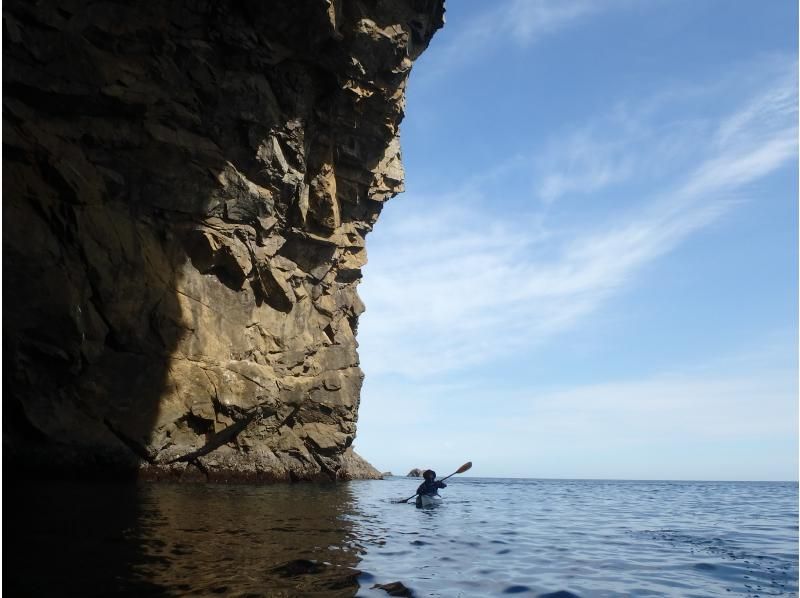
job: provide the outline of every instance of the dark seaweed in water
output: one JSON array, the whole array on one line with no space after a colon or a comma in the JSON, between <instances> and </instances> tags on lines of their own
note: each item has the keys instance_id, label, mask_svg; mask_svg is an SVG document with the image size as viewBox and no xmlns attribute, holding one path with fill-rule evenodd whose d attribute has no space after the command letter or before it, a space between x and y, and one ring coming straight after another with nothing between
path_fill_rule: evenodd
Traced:
<instances>
[{"instance_id":1,"label":"dark seaweed in water","mask_svg":"<svg viewBox=\"0 0 800 598\"><path fill-rule=\"evenodd\" d=\"M222 486L218 485L95 485L52 483L7 483L4 494L4 588L9 596L333 596L465 596L514 595L562 598L601 596L798 596L797 484L739 483L496 480L457 477L443 493L445 504L431 510L391 502L414 491L416 485L404 478L333 485Z\"/></svg>"}]
</instances>

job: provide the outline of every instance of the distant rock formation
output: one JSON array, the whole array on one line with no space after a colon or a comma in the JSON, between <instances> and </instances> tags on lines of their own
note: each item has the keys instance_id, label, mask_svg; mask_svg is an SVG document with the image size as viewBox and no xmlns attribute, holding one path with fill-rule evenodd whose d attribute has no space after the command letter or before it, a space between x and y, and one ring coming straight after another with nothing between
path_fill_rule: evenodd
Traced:
<instances>
[{"instance_id":1,"label":"distant rock formation","mask_svg":"<svg viewBox=\"0 0 800 598\"><path fill-rule=\"evenodd\" d=\"M410 470L406 477L422 477L424 470L419 468L412 468L414 469Z\"/></svg>"},{"instance_id":2,"label":"distant rock formation","mask_svg":"<svg viewBox=\"0 0 800 598\"><path fill-rule=\"evenodd\" d=\"M443 0L374 0L109 2L9 0L4 3L3 352L4 460L7 468L137 472L148 477L273 480L328 479L381 475L348 449L354 439L362 378L355 337L363 304L355 292L366 260L365 241L386 201L404 188L398 131L404 108L404 92L411 66L443 22Z\"/></svg>"}]
</instances>

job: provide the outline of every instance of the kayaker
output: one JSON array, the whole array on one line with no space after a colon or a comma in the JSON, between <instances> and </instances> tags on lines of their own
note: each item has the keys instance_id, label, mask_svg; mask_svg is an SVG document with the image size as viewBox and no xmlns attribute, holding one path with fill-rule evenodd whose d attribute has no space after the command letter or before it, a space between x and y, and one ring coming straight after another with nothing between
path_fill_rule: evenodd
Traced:
<instances>
[{"instance_id":1,"label":"kayaker","mask_svg":"<svg viewBox=\"0 0 800 598\"><path fill-rule=\"evenodd\" d=\"M444 488L447 486L444 482L435 480L436 476L436 472L429 469L423 472L423 477L425 481L417 488L416 505L420 509L422 506L422 495L431 496L438 496L438 488Z\"/></svg>"}]
</instances>

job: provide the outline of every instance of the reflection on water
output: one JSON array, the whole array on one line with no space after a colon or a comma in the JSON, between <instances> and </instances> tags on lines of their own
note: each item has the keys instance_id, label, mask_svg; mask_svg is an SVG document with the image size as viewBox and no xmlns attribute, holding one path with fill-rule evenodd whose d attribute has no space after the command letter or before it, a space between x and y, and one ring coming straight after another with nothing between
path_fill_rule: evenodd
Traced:
<instances>
[{"instance_id":1,"label":"reflection on water","mask_svg":"<svg viewBox=\"0 0 800 598\"><path fill-rule=\"evenodd\" d=\"M416 509L413 504L393 503L416 489L416 481L402 478L324 486L306 484L263 486L172 485L160 484L134 486L7 482L4 494L4 588L9 596L357 596L490 596L512 594L535 596L797 596L798 541L797 484L514 480L485 480L459 477L443 491L444 505L431 509Z\"/></svg>"},{"instance_id":2,"label":"reflection on water","mask_svg":"<svg viewBox=\"0 0 800 598\"><path fill-rule=\"evenodd\" d=\"M134 486L27 483L5 492L6 510L4 541L4 588L12 595L56 596L61 595L105 596L113 593L134 596L163 595L296 596L353 596L358 588L358 549L348 517L356 513L351 488L347 485L285 485L263 486L174 485L157 484Z\"/></svg>"}]
</instances>

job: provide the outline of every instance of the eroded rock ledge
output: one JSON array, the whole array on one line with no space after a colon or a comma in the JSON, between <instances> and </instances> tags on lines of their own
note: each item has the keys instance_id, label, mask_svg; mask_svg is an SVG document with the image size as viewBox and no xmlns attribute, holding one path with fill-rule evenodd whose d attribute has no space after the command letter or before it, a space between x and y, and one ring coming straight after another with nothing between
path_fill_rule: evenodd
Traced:
<instances>
[{"instance_id":1,"label":"eroded rock ledge","mask_svg":"<svg viewBox=\"0 0 800 598\"><path fill-rule=\"evenodd\" d=\"M403 114L405 85L413 62L443 22L442 0L369 0L117 2L66 0L39 3L13 0L3 3L3 276L3 454L6 468L136 472L151 477L274 480L323 479L379 475L352 452L362 377L354 337L363 307L356 290L366 258L365 241L385 201L403 189L398 127Z\"/></svg>"}]
</instances>

